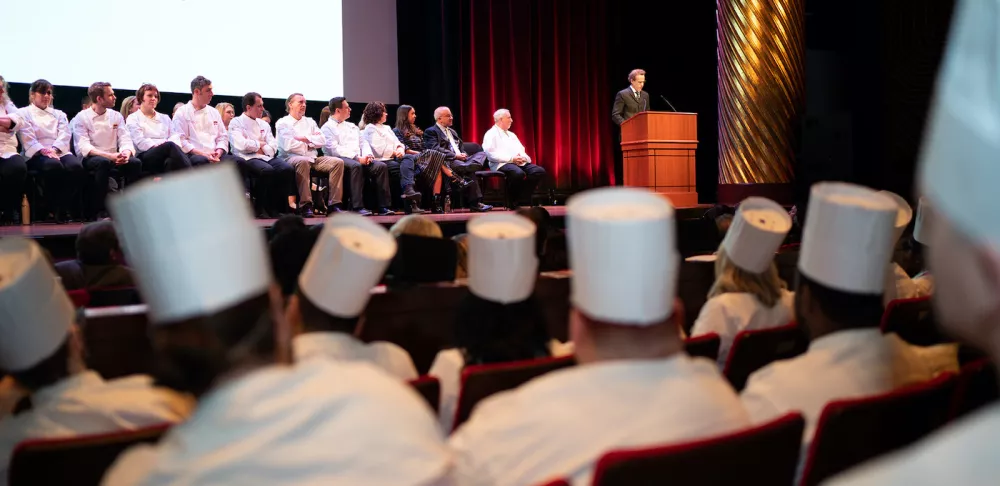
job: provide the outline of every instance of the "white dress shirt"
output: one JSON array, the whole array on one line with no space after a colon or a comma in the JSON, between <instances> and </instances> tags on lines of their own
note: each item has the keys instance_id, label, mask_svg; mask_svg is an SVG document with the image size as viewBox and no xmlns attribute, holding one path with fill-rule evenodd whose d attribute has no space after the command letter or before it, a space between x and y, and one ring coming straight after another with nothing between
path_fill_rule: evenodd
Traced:
<instances>
[{"instance_id":1,"label":"white dress shirt","mask_svg":"<svg viewBox=\"0 0 1000 486\"><path fill-rule=\"evenodd\" d=\"M85 371L31 394L32 408L28 411L0 420L0 484L7 484L7 471L12 452L18 443L31 439L56 438L69 438L75 436L129 430L183 420L190 411L191 403L175 393L163 389L153 388L151 377L138 375L105 382L95 371Z\"/></svg>"},{"instance_id":2,"label":"white dress shirt","mask_svg":"<svg viewBox=\"0 0 1000 486\"><path fill-rule=\"evenodd\" d=\"M520 156L525 158L527 162L516 165L523 165L532 161L525 151L525 148L514 133L508 130L503 130L495 124L486 133L484 137L482 146L488 157L490 170L496 171L505 164L512 163L515 156Z\"/></svg>"},{"instance_id":3,"label":"white dress shirt","mask_svg":"<svg viewBox=\"0 0 1000 486\"><path fill-rule=\"evenodd\" d=\"M418 374L410 356L404 349L394 343L378 341L369 343L365 343L349 334L337 332L309 332L294 336L292 343L293 352L296 362L312 359L330 359L336 361L352 361L365 362L375 365L397 378L404 381L416 379Z\"/></svg>"},{"instance_id":4,"label":"white dress shirt","mask_svg":"<svg viewBox=\"0 0 1000 486\"><path fill-rule=\"evenodd\" d=\"M220 148L226 153L229 148L229 141L227 131L220 114L216 108L207 105L199 110L195 109L191 101L176 110L172 120L173 130L171 141L178 145L186 154L196 149L211 153Z\"/></svg>"},{"instance_id":5,"label":"white dress shirt","mask_svg":"<svg viewBox=\"0 0 1000 486\"><path fill-rule=\"evenodd\" d=\"M452 430L457 406L457 401L461 386L461 375L465 365L464 356L458 348L452 348L439 351L436 355L428 374L437 377L440 383L440 400L438 410L438 419L444 432L448 433ZM574 350L572 342L564 344L553 338L549 344L550 354L554 357L562 357L572 355Z\"/></svg>"},{"instance_id":6,"label":"white dress shirt","mask_svg":"<svg viewBox=\"0 0 1000 486\"><path fill-rule=\"evenodd\" d=\"M68 119L65 113L50 106L43 110L32 104L18 110L18 114L24 123L30 125L30 130L21 130L21 137L26 158L30 158L43 149L52 149L57 151L60 156L70 153L70 142L72 134L69 127Z\"/></svg>"},{"instance_id":7,"label":"white dress shirt","mask_svg":"<svg viewBox=\"0 0 1000 486\"><path fill-rule=\"evenodd\" d=\"M16 107L12 102L8 101L0 105L0 115L8 115L12 117L15 124L12 130L0 130L0 157L4 158L8 158L14 155L18 154L17 147L17 138L16 134L25 130L25 128L20 120L20 116Z\"/></svg>"},{"instance_id":8,"label":"white dress shirt","mask_svg":"<svg viewBox=\"0 0 1000 486\"><path fill-rule=\"evenodd\" d=\"M812 341L807 352L795 358L774 362L751 375L741 395L741 399L754 424L766 422L791 411L801 412L806 421L803 437L803 453L800 457L800 471L823 409L830 401L878 395L901 387L928 381L943 372L958 372L957 345L943 345L924 347L910 345L894 334L883 335L879 329L851 329L826 335Z\"/></svg>"},{"instance_id":9,"label":"white dress shirt","mask_svg":"<svg viewBox=\"0 0 1000 486\"><path fill-rule=\"evenodd\" d=\"M129 115L126 120L126 124L133 142L137 149L142 152L149 150L169 140L173 137L173 123L168 115L154 111L154 117L150 118L145 115L139 110Z\"/></svg>"},{"instance_id":10,"label":"white dress shirt","mask_svg":"<svg viewBox=\"0 0 1000 486\"><path fill-rule=\"evenodd\" d=\"M1000 405L994 404L957 423L942 429L916 445L853 469L824 483L828 486L887 486L988 485L995 484L1000 476L1000 463L996 457L997 437L1000 437Z\"/></svg>"},{"instance_id":11,"label":"white dress shirt","mask_svg":"<svg viewBox=\"0 0 1000 486\"><path fill-rule=\"evenodd\" d=\"M94 150L112 153L117 153L127 151L134 155L136 152L134 147L124 119L120 113L112 109L106 109L104 113L98 115L92 107L78 113L74 118L73 131L75 150L78 156L86 157Z\"/></svg>"},{"instance_id":12,"label":"white dress shirt","mask_svg":"<svg viewBox=\"0 0 1000 486\"><path fill-rule=\"evenodd\" d=\"M365 127L362 135L365 144L369 145L372 155L378 160L389 160L394 158L394 152L398 150L405 153L405 146L395 135L390 127L384 124L370 124Z\"/></svg>"},{"instance_id":13,"label":"white dress shirt","mask_svg":"<svg viewBox=\"0 0 1000 486\"><path fill-rule=\"evenodd\" d=\"M292 155L306 156L315 159L318 155L317 149L324 146L326 142L316 123L312 118L304 116L297 120L289 114L276 122L279 155L286 157ZM296 135L308 138L309 143L295 140Z\"/></svg>"},{"instance_id":14,"label":"white dress shirt","mask_svg":"<svg viewBox=\"0 0 1000 486\"><path fill-rule=\"evenodd\" d=\"M724 367L736 335L743 331L773 328L791 323L794 319L794 293L782 289L780 301L771 307L766 307L751 293L727 293L715 296L708 300L701 309L691 331L691 337L712 333L717 333L720 337L720 346L717 362L721 371Z\"/></svg>"},{"instance_id":15,"label":"white dress shirt","mask_svg":"<svg viewBox=\"0 0 1000 486\"><path fill-rule=\"evenodd\" d=\"M272 366L251 372L210 392L201 399L197 410L188 421L172 428L157 445L141 445L123 453L105 476L103 485L186 485L191 484L414 485L436 484L449 473L450 455L428 405L409 387L367 363L352 363L315 359L289 366Z\"/></svg>"},{"instance_id":16,"label":"white dress shirt","mask_svg":"<svg viewBox=\"0 0 1000 486\"><path fill-rule=\"evenodd\" d=\"M364 140L359 129L354 123L347 121L340 122L332 118L322 126L322 133L325 139L323 149L324 155L335 157L355 159L372 155L372 149Z\"/></svg>"},{"instance_id":17,"label":"white dress shirt","mask_svg":"<svg viewBox=\"0 0 1000 486\"><path fill-rule=\"evenodd\" d=\"M548 373L516 389L491 396L477 406L468 422L459 427L449 440L455 455L457 484L473 485L534 485L559 477L567 478L575 485L590 485L595 461L609 450L649 446L695 439L729 432L747 427L749 420L735 393L711 361L680 353L667 359L649 360L624 360L581 365Z\"/></svg>"},{"instance_id":18,"label":"white dress shirt","mask_svg":"<svg viewBox=\"0 0 1000 486\"><path fill-rule=\"evenodd\" d=\"M278 144L267 123L259 118L255 119L251 118L244 113L230 121L228 130L233 154L247 160L253 158L265 160L271 160L277 152ZM262 149L263 154L256 153Z\"/></svg>"}]
</instances>

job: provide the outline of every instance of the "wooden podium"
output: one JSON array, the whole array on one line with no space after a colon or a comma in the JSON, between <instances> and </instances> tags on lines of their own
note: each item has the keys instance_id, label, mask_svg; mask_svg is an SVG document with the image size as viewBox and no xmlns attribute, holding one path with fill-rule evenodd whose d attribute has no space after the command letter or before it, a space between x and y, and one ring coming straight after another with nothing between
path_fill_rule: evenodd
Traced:
<instances>
[{"instance_id":1,"label":"wooden podium","mask_svg":"<svg viewBox=\"0 0 1000 486\"><path fill-rule=\"evenodd\" d=\"M692 113L658 112L648 111L641 112L621 124L624 186L644 187L670 199L675 207L687 207L696 206L698 202L695 178L695 154L697 146L697 115Z\"/></svg>"}]
</instances>

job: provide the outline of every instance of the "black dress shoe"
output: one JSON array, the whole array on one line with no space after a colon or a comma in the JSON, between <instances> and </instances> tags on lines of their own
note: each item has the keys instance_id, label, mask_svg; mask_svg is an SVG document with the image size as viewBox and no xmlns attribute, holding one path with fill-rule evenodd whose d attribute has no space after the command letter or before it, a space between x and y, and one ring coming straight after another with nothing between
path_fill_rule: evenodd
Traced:
<instances>
[{"instance_id":1,"label":"black dress shoe","mask_svg":"<svg viewBox=\"0 0 1000 486\"><path fill-rule=\"evenodd\" d=\"M404 212L407 214L425 214L429 212L419 207L416 200L410 200L404 202Z\"/></svg>"},{"instance_id":2,"label":"black dress shoe","mask_svg":"<svg viewBox=\"0 0 1000 486\"><path fill-rule=\"evenodd\" d=\"M359 208L361 209L356 209L355 211L358 215L365 216L372 216L373 214L371 211L365 208Z\"/></svg>"},{"instance_id":3,"label":"black dress shoe","mask_svg":"<svg viewBox=\"0 0 1000 486\"><path fill-rule=\"evenodd\" d=\"M470 207L470 212L487 212L492 210L493 206L485 204L481 202L477 202L476 204Z\"/></svg>"},{"instance_id":4,"label":"black dress shoe","mask_svg":"<svg viewBox=\"0 0 1000 486\"><path fill-rule=\"evenodd\" d=\"M399 214L395 211L389 208L381 208L377 214L379 216L391 216Z\"/></svg>"},{"instance_id":5,"label":"black dress shoe","mask_svg":"<svg viewBox=\"0 0 1000 486\"><path fill-rule=\"evenodd\" d=\"M299 210L300 215L305 218L313 218L315 214L312 207L312 204L308 203L302 206Z\"/></svg>"},{"instance_id":6,"label":"black dress shoe","mask_svg":"<svg viewBox=\"0 0 1000 486\"><path fill-rule=\"evenodd\" d=\"M464 189L473 183L472 179L456 176L452 176L451 182L459 186L459 188Z\"/></svg>"},{"instance_id":7,"label":"black dress shoe","mask_svg":"<svg viewBox=\"0 0 1000 486\"><path fill-rule=\"evenodd\" d=\"M422 196L422 194L414 190L412 185L409 185L404 188L401 198L405 200L416 199L420 199Z\"/></svg>"}]
</instances>

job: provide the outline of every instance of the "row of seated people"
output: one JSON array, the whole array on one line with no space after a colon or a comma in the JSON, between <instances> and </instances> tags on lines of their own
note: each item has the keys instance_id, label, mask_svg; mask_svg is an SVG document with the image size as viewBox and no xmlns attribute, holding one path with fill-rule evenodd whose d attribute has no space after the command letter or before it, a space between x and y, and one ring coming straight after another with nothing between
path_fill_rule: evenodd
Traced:
<instances>
[{"instance_id":1,"label":"row of seated people","mask_svg":"<svg viewBox=\"0 0 1000 486\"><path fill-rule=\"evenodd\" d=\"M146 446L123 455L105 478L108 484L134 484L144 478L163 482L217 479L235 482L281 473L283 481L421 484L450 478L460 484L537 484L559 476L586 485L595 459L607 450L691 439L739 430L795 410L807 417L803 445L809 444L820 409L830 400L880 393L958 369L955 346L919 348L879 332L887 263L892 250L899 207L891 198L859 186L826 182L814 186L802 246L796 295L796 317L812 341L805 355L758 370L738 396L713 363L685 355L679 331L684 309L675 300L679 260L675 247L673 210L666 200L639 189L601 188L575 196L567 206L569 262L573 272L568 329L577 366L554 372L482 402L448 440L426 406L395 376L376 369L396 369L407 357L391 346L362 344L356 337L372 286L379 281L397 250L396 240L380 226L355 215L335 215L326 222L297 279L298 284L286 306L273 282L263 239L245 211L241 216L242 182L233 168L219 167L167 176L155 183L141 183L110 202L115 224L147 306L160 383L191 394L198 402L193 414L155 446ZM561 351L540 333L533 293L538 263L535 224L513 213L473 217L468 226L468 301L462 305L467 324L456 330L471 334L457 350L441 352L434 365L445 389L468 364L548 356ZM41 364L74 362L81 350L51 358L51 349L68 346L73 310L33 243L3 240L5 257L32 262L1 281L0 300L17 317L5 325L0 365L25 392L40 396L86 374L76 366L33 382L34 373ZM767 267L790 224L782 207L764 199L743 203L722 247L729 257L751 268ZM48 420L58 396L7 422L13 443L34 436L73 434L73 416L59 432L31 429L36 420ZM191 190L206 193L207 208L167 204ZM151 232L147 221L171 221L170 227ZM73 399L85 400L90 390L75 389ZM95 385L100 391L121 386L114 381ZM58 305L38 306L42 297ZM113 403L127 410L128 400Z\"/></svg>"},{"instance_id":2,"label":"row of seated people","mask_svg":"<svg viewBox=\"0 0 1000 486\"><path fill-rule=\"evenodd\" d=\"M533 163L511 128L510 112L501 108L494 116L495 125L485 136L481 153L469 154L452 124L453 118L447 106L435 110L435 124L425 130L417 128L414 108L405 105L397 112L396 129L386 124L388 112L380 101L367 104L363 116L364 131L349 121L351 109L345 97L335 97L329 102L330 118L322 127L305 115L306 101L302 94L292 94L286 101L287 116L277 121L277 138L263 119L263 101L259 93L248 93L242 98L243 112L238 118L232 108L218 109L208 106L214 94L211 81L199 75L191 82L192 101L175 110L172 118L155 110L161 97L155 85L145 83L138 90L126 119L113 109L117 100L110 83L94 83L88 91L92 104L70 120L52 105L53 87L46 79L31 83L29 106L17 110L0 86L0 219L9 223L17 220L28 168L41 173L43 190L57 222L64 220L79 196L84 198L83 218L90 220L104 217L109 175L117 172L127 186L146 176L225 161L237 164L246 179L247 191L258 217L273 217L293 211L313 216L312 172L326 174L329 180L328 199L322 203L332 211L350 209L365 215L374 213L365 207L365 186L376 194L376 214L393 215L389 173L397 173L405 211L423 213L418 201L428 195L439 213L448 190L462 190L472 211L489 211L492 207L483 203L475 172L485 169L504 172L512 207L528 201L546 171ZM344 209L346 180L350 206ZM24 155L17 151L19 137Z\"/></svg>"}]
</instances>

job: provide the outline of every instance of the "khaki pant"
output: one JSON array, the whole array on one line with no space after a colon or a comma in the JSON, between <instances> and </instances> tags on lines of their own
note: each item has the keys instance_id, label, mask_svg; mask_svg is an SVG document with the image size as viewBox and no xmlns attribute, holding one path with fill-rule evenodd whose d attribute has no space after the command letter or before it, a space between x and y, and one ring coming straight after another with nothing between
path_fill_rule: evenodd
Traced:
<instances>
[{"instance_id":1,"label":"khaki pant","mask_svg":"<svg viewBox=\"0 0 1000 486\"><path fill-rule=\"evenodd\" d=\"M312 197L310 171L314 170L328 174L329 180L329 199L327 205L342 204L344 163L340 158L325 156L319 156L314 159L307 156L289 155L287 161L295 170L295 181L299 197L299 206L308 203L312 204Z\"/></svg>"}]
</instances>

